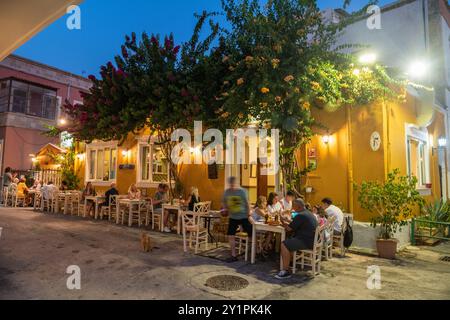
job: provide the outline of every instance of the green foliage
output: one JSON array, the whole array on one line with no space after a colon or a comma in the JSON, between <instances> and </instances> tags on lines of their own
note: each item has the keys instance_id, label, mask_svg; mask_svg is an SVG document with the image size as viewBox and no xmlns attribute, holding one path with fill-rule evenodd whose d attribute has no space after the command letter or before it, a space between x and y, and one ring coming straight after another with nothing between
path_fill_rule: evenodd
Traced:
<instances>
[{"instance_id":1,"label":"green foliage","mask_svg":"<svg viewBox=\"0 0 450 320\"><path fill-rule=\"evenodd\" d=\"M294 158L294 152L302 145L308 142L313 134L311 127L316 123L311 114L312 107L334 111L343 106L365 104L394 95L389 87L393 82L380 66L365 67L359 66L354 57L343 53L335 48L336 33L364 11L362 10L339 24L325 24L315 0L270 0L263 6L256 0L222 0L223 9L231 27L226 36L228 54L224 60L230 72L225 74L220 100L224 103L216 112L220 120L232 127L245 125L249 122L256 123L261 127L280 129L280 160L285 186L298 191L301 171ZM358 45L346 44L337 49L356 49Z\"/></svg>"},{"instance_id":2,"label":"green foliage","mask_svg":"<svg viewBox=\"0 0 450 320\"><path fill-rule=\"evenodd\" d=\"M426 204L423 209L423 213L427 219L428 219L435 222L450 222L450 204L445 200L441 199Z\"/></svg>"},{"instance_id":3,"label":"green foliage","mask_svg":"<svg viewBox=\"0 0 450 320\"><path fill-rule=\"evenodd\" d=\"M89 142L95 139L124 141L130 132L135 133L146 127L158 137L166 157L170 158L174 143L170 141L171 132L178 128L192 129L194 120L203 120L207 126L221 129L242 127L252 123L260 127L279 129L280 137L280 163L283 174L283 185L298 192L301 176L306 174L309 168L301 168L294 156L295 151L310 140L315 122L311 113L312 107L333 111L345 105L365 104L394 95L389 88L393 82L380 66L366 67L358 66L353 57L338 50L360 47L351 43L335 49L336 33L364 11L363 9L340 24L327 24L322 20L321 13L314 0L268 0L264 6L257 0L222 0L222 7L230 28L224 29L212 21L215 13L206 13L196 16L198 20L190 40L182 45L175 45L173 35L166 36L162 41L158 35L149 36L144 32L139 41L134 33L127 37L120 54L115 57L115 65L110 62L101 68L101 80L90 75L93 85L89 92L83 95L84 105L66 103L63 108L70 118L67 127L57 129L71 132L75 139ZM178 176L176 166L170 164L170 177L178 184ZM200 35L207 20L210 28L209 33L202 41ZM354 73L355 68L361 69L359 74Z\"/></svg>"},{"instance_id":4,"label":"green foliage","mask_svg":"<svg viewBox=\"0 0 450 320\"><path fill-rule=\"evenodd\" d=\"M420 195L416 188L417 184L417 177L401 176L398 168L393 171L389 173L386 181L383 183L376 181L363 182L359 187L355 184L355 190L359 192L358 197L361 207L379 215L372 220L372 227L380 226L380 237L384 239L390 239L398 229L407 224L407 219L412 218L414 207L423 205L424 201Z\"/></svg>"}]
</instances>

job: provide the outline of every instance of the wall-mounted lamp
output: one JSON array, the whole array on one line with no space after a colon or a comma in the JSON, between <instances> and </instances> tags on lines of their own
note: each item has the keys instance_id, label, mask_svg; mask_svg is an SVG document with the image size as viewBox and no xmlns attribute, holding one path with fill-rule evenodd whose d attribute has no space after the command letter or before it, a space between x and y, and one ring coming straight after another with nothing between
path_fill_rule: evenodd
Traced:
<instances>
[{"instance_id":1,"label":"wall-mounted lamp","mask_svg":"<svg viewBox=\"0 0 450 320\"><path fill-rule=\"evenodd\" d=\"M124 150L122 150L122 155L123 157L127 157L128 153L128 150L126 149Z\"/></svg>"},{"instance_id":2,"label":"wall-mounted lamp","mask_svg":"<svg viewBox=\"0 0 450 320\"><path fill-rule=\"evenodd\" d=\"M322 137L322 141L324 144L328 144L330 142L331 138L329 134L324 135Z\"/></svg>"},{"instance_id":3,"label":"wall-mounted lamp","mask_svg":"<svg viewBox=\"0 0 450 320\"><path fill-rule=\"evenodd\" d=\"M84 158L84 154L82 153L80 153L76 155L77 159L82 160Z\"/></svg>"},{"instance_id":4,"label":"wall-mounted lamp","mask_svg":"<svg viewBox=\"0 0 450 320\"><path fill-rule=\"evenodd\" d=\"M67 122L65 118L61 118L58 120L58 124L63 126L63 124L64 126Z\"/></svg>"},{"instance_id":5,"label":"wall-mounted lamp","mask_svg":"<svg viewBox=\"0 0 450 320\"><path fill-rule=\"evenodd\" d=\"M443 137L442 137L438 139L438 146L441 147L446 147L447 145L447 139Z\"/></svg>"}]
</instances>

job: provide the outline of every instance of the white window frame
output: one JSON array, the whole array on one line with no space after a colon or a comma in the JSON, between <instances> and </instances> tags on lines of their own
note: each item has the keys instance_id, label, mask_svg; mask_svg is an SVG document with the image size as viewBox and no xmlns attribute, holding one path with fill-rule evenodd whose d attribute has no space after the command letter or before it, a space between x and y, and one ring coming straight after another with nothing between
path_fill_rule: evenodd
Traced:
<instances>
[{"instance_id":1,"label":"white window frame","mask_svg":"<svg viewBox=\"0 0 450 320\"><path fill-rule=\"evenodd\" d=\"M431 195L431 190L425 186L431 182L430 165L430 144L428 132L426 128L422 128L411 124L406 124L406 135L405 139L406 145L406 155L407 173L410 177L412 171L410 165L410 154L409 141L414 140L423 145L423 159L421 160L419 155L420 149L419 147L417 151L417 163L424 161L424 171L425 177L422 177L420 167L419 170L419 176L415 178L418 178L417 190L421 191L421 195ZM424 179L425 184L421 184Z\"/></svg>"},{"instance_id":2,"label":"white window frame","mask_svg":"<svg viewBox=\"0 0 450 320\"><path fill-rule=\"evenodd\" d=\"M85 182L91 182L95 185L100 186L109 186L112 182L116 182L118 171L118 161L119 153L118 155L119 150L117 141L104 142L98 141L94 141L93 143L86 145L85 178ZM115 148L116 152L115 175L115 179L110 179L106 181L102 179L97 179L98 157L97 158L98 151L103 151L106 149L110 149L110 151ZM94 173L94 179L90 179L90 169L91 161L90 157L91 151L96 151L96 157ZM111 169L111 162L110 167Z\"/></svg>"},{"instance_id":3,"label":"white window frame","mask_svg":"<svg viewBox=\"0 0 450 320\"><path fill-rule=\"evenodd\" d=\"M157 137L152 137L149 141L149 136L137 137L138 142L137 145L137 163L136 178L137 184L136 182L137 187L144 188L154 188L158 186L161 182L157 181L153 181L153 150L154 146L157 141ZM142 151L144 147L149 147L150 153L149 176L149 180L143 180L142 177L143 164L141 162ZM166 183L168 183L170 174L170 170L168 168Z\"/></svg>"}]
</instances>

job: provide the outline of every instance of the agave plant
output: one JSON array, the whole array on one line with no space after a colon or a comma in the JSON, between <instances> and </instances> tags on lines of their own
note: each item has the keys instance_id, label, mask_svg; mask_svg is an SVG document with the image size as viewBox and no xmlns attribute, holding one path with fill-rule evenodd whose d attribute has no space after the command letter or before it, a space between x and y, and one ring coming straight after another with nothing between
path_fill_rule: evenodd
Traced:
<instances>
[{"instance_id":1,"label":"agave plant","mask_svg":"<svg viewBox=\"0 0 450 320\"><path fill-rule=\"evenodd\" d=\"M438 222L442 222L449 221L450 217L450 204L445 200L440 199L442 200L436 200L433 202L426 204L423 209L425 216L430 219L429 220Z\"/></svg>"}]
</instances>

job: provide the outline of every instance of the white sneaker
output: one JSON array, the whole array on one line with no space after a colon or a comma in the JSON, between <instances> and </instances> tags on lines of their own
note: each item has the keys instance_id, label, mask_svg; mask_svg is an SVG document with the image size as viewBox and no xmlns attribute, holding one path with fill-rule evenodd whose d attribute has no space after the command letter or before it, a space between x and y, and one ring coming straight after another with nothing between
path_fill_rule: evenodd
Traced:
<instances>
[{"instance_id":1,"label":"white sneaker","mask_svg":"<svg viewBox=\"0 0 450 320\"><path fill-rule=\"evenodd\" d=\"M281 270L276 276L275 274L275 278L280 279L280 280L283 279L287 279L291 277L291 273L287 271L283 270Z\"/></svg>"},{"instance_id":2,"label":"white sneaker","mask_svg":"<svg viewBox=\"0 0 450 320\"><path fill-rule=\"evenodd\" d=\"M163 232L168 233L172 232L170 231L172 230L168 227L164 227Z\"/></svg>"}]
</instances>

